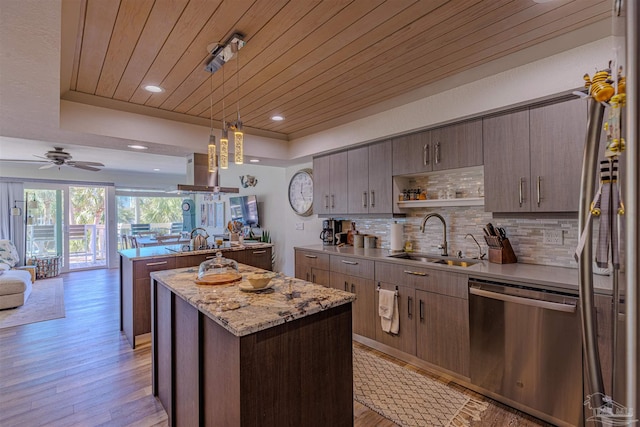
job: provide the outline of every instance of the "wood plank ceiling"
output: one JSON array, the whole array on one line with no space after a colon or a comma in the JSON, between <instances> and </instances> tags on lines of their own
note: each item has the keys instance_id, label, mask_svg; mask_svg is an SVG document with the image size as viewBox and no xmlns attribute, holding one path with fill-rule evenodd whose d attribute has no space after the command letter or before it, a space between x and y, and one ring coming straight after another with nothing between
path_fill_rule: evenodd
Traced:
<instances>
[{"instance_id":1,"label":"wood plank ceiling","mask_svg":"<svg viewBox=\"0 0 640 427\"><path fill-rule=\"evenodd\" d=\"M280 133L290 138L332 126L342 117L465 70L609 17L611 4L609 0L560 0L540 4L529 0L202 0L84 0L70 87L72 91L207 119L210 115L210 94L213 104L213 117L218 121L222 119L223 78L226 120L235 120L239 81L240 113L246 127ZM243 35L247 44L240 52L238 60L233 59L212 75L204 70L208 44L226 41L235 32ZM148 84L160 85L165 91L154 95L141 88ZM286 116L285 122L273 122L269 117L276 113Z\"/></svg>"}]
</instances>

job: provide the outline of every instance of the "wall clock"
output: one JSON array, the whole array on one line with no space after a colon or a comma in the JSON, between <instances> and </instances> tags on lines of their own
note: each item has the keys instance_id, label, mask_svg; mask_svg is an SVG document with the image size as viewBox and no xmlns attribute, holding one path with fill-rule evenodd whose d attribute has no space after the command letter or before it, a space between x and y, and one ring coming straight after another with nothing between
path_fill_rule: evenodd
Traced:
<instances>
[{"instance_id":1,"label":"wall clock","mask_svg":"<svg viewBox=\"0 0 640 427\"><path fill-rule=\"evenodd\" d=\"M312 214L313 198L313 185L312 170L307 168L297 171L292 177L289 184L289 189L288 196L290 205L296 214L303 216L309 216Z\"/></svg>"}]
</instances>

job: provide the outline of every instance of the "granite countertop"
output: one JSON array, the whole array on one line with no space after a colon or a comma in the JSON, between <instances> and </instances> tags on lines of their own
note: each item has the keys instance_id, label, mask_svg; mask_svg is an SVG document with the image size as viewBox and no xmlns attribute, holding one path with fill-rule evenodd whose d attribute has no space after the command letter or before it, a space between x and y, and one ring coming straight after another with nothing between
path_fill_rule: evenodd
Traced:
<instances>
[{"instance_id":1,"label":"granite countertop","mask_svg":"<svg viewBox=\"0 0 640 427\"><path fill-rule=\"evenodd\" d=\"M404 259L392 258L389 250L377 248L355 248L351 246L336 247L332 246L313 245L302 247L295 247L298 249L336 255L353 256L366 259L409 265L467 274L471 278L512 282L568 291L578 293L579 269L518 263L508 264L499 264L491 263L486 260L473 260L476 264L469 267L448 266L434 263L426 263ZM612 290L612 280L610 276L604 276L594 275L593 285L596 293L611 294ZM619 283L623 283L623 275L621 274ZM427 254L437 258L439 254Z\"/></svg>"},{"instance_id":2,"label":"granite countertop","mask_svg":"<svg viewBox=\"0 0 640 427\"><path fill-rule=\"evenodd\" d=\"M146 259L150 259L169 256L183 256L215 253L219 251L223 252L240 251L248 249L255 249L272 247L273 243L247 243L230 246L226 246L219 248L206 249L194 251L182 251L183 245L179 244L138 248L125 249L118 251L120 255L131 260Z\"/></svg>"},{"instance_id":3,"label":"granite countertop","mask_svg":"<svg viewBox=\"0 0 640 427\"><path fill-rule=\"evenodd\" d=\"M225 285L197 285L193 282L197 277L198 267L159 271L151 273L151 277L166 286L173 292L211 319L238 337L247 335L354 301L355 295L338 289L328 288L302 280L288 277L278 273L270 282L271 288L255 292L246 292L239 289L239 283L250 284L245 278L252 273L265 271L245 264L239 264L239 271L243 277L243 281ZM289 297L289 283L293 292L293 297Z\"/></svg>"}]
</instances>

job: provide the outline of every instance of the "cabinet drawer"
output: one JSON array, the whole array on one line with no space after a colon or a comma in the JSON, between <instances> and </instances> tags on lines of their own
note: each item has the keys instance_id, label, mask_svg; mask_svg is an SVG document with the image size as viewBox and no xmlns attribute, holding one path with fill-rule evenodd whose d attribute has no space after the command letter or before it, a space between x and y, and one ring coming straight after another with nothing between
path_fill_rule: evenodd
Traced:
<instances>
[{"instance_id":1,"label":"cabinet drawer","mask_svg":"<svg viewBox=\"0 0 640 427\"><path fill-rule=\"evenodd\" d=\"M468 295L467 282L467 275L458 273L425 268L411 264L400 264L380 262L375 262L375 280L379 281L401 285L407 285L412 286L418 289L450 296L467 299Z\"/></svg>"},{"instance_id":2,"label":"cabinet drawer","mask_svg":"<svg viewBox=\"0 0 640 427\"><path fill-rule=\"evenodd\" d=\"M139 260L134 262L134 278L144 278L148 277L151 272L156 271L172 269L176 268L176 262L175 257L167 257L163 258L156 258L145 260Z\"/></svg>"},{"instance_id":3,"label":"cabinet drawer","mask_svg":"<svg viewBox=\"0 0 640 427\"><path fill-rule=\"evenodd\" d=\"M313 268L328 270L330 265L329 255L306 251L299 251L299 250L295 252L295 260L296 264L303 265Z\"/></svg>"},{"instance_id":4,"label":"cabinet drawer","mask_svg":"<svg viewBox=\"0 0 640 427\"><path fill-rule=\"evenodd\" d=\"M342 256L331 256L331 266L330 268L331 272L336 272L369 279L374 279L374 261Z\"/></svg>"}]
</instances>

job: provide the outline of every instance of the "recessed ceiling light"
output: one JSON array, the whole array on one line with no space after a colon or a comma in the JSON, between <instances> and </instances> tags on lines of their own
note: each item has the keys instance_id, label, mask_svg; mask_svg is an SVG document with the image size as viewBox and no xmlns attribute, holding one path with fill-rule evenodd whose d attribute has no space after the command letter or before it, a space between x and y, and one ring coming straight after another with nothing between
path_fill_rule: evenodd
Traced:
<instances>
[{"instance_id":1,"label":"recessed ceiling light","mask_svg":"<svg viewBox=\"0 0 640 427\"><path fill-rule=\"evenodd\" d=\"M273 115L272 117L271 115L271 120L276 121L283 121L284 119L285 118L281 115Z\"/></svg>"},{"instance_id":2,"label":"recessed ceiling light","mask_svg":"<svg viewBox=\"0 0 640 427\"><path fill-rule=\"evenodd\" d=\"M143 87L145 90L154 93L159 93L165 91L161 87L153 85L147 85Z\"/></svg>"},{"instance_id":3,"label":"recessed ceiling light","mask_svg":"<svg viewBox=\"0 0 640 427\"><path fill-rule=\"evenodd\" d=\"M160 169L158 168L153 168L153 171L160 171Z\"/></svg>"},{"instance_id":4,"label":"recessed ceiling light","mask_svg":"<svg viewBox=\"0 0 640 427\"><path fill-rule=\"evenodd\" d=\"M261 161L258 159L250 159L249 162L254 163L258 163Z\"/></svg>"},{"instance_id":5,"label":"recessed ceiling light","mask_svg":"<svg viewBox=\"0 0 640 427\"><path fill-rule=\"evenodd\" d=\"M140 145L134 144L132 145L128 145L129 148L139 150L144 150L148 149L148 147L143 145Z\"/></svg>"}]
</instances>

